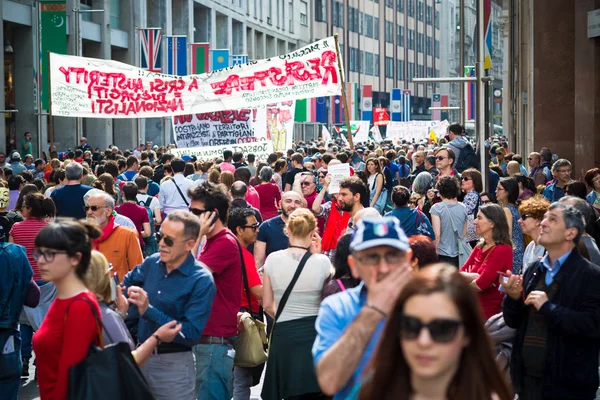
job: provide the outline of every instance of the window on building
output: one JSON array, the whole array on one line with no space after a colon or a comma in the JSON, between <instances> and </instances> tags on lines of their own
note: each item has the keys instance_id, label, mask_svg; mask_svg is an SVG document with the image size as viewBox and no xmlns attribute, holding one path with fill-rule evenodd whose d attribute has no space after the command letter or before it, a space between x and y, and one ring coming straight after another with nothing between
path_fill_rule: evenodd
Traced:
<instances>
[{"instance_id":1,"label":"window on building","mask_svg":"<svg viewBox=\"0 0 600 400\"><path fill-rule=\"evenodd\" d=\"M370 37L368 38L373 38L373 18L371 15L365 14L365 26L366 24L365 31L365 36Z\"/></svg>"},{"instance_id":2,"label":"window on building","mask_svg":"<svg viewBox=\"0 0 600 400\"><path fill-rule=\"evenodd\" d=\"M364 34L363 25L364 27L364 13L362 12L360 12L359 17L359 34L362 35Z\"/></svg>"},{"instance_id":3,"label":"window on building","mask_svg":"<svg viewBox=\"0 0 600 400\"><path fill-rule=\"evenodd\" d=\"M374 19L374 34L373 36L375 40L379 40L379 19L380 18L376 17Z\"/></svg>"},{"instance_id":4,"label":"window on building","mask_svg":"<svg viewBox=\"0 0 600 400\"><path fill-rule=\"evenodd\" d=\"M379 0L373 0L375 4L379 4Z\"/></svg>"},{"instance_id":5,"label":"window on building","mask_svg":"<svg viewBox=\"0 0 600 400\"><path fill-rule=\"evenodd\" d=\"M356 32L355 29L355 23L354 16L353 7L348 7L348 29L352 32Z\"/></svg>"},{"instance_id":6,"label":"window on building","mask_svg":"<svg viewBox=\"0 0 600 400\"><path fill-rule=\"evenodd\" d=\"M365 74L366 69L365 68L365 52L361 50L360 53L360 72L361 74Z\"/></svg>"},{"instance_id":7,"label":"window on building","mask_svg":"<svg viewBox=\"0 0 600 400\"><path fill-rule=\"evenodd\" d=\"M439 69L435 69L435 77L440 77L441 75L440 76L440 71Z\"/></svg>"},{"instance_id":8,"label":"window on building","mask_svg":"<svg viewBox=\"0 0 600 400\"><path fill-rule=\"evenodd\" d=\"M400 25L397 25L397 37L396 42L397 40L397 46L402 47L404 47L404 27Z\"/></svg>"},{"instance_id":9,"label":"window on building","mask_svg":"<svg viewBox=\"0 0 600 400\"><path fill-rule=\"evenodd\" d=\"M418 2L417 0L417 18L419 21L423 21L424 17L423 6L423 2L419 0Z\"/></svg>"},{"instance_id":10,"label":"window on building","mask_svg":"<svg viewBox=\"0 0 600 400\"><path fill-rule=\"evenodd\" d=\"M117 29L121 29L121 23L120 18L121 14L119 9L120 1L118 0L110 0L110 20L111 28ZM85 15L85 12L84 14L81 15Z\"/></svg>"},{"instance_id":11,"label":"window on building","mask_svg":"<svg viewBox=\"0 0 600 400\"><path fill-rule=\"evenodd\" d=\"M336 2L336 6L338 10L337 12L338 14L338 21L339 25L338 26L342 28L344 27L344 6L342 2Z\"/></svg>"},{"instance_id":12,"label":"window on building","mask_svg":"<svg viewBox=\"0 0 600 400\"><path fill-rule=\"evenodd\" d=\"M315 0L315 21L320 22L327 22L327 7L326 0Z\"/></svg>"},{"instance_id":13,"label":"window on building","mask_svg":"<svg viewBox=\"0 0 600 400\"><path fill-rule=\"evenodd\" d=\"M365 54L365 73L372 76L373 74L373 53L367 52Z\"/></svg>"},{"instance_id":14,"label":"window on building","mask_svg":"<svg viewBox=\"0 0 600 400\"><path fill-rule=\"evenodd\" d=\"M398 0L396 1L397 5L397 11L403 13L404 11L404 4L405 0Z\"/></svg>"},{"instance_id":15,"label":"window on building","mask_svg":"<svg viewBox=\"0 0 600 400\"><path fill-rule=\"evenodd\" d=\"M350 51L349 66L349 70L352 72L357 72L357 49L352 47L348 50Z\"/></svg>"},{"instance_id":16,"label":"window on building","mask_svg":"<svg viewBox=\"0 0 600 400\"><path fill-rule=\"evenodd\" d=\"M393 58L389 57L385 57L385 77L388 78L394 78L394 70L393 72L394 66L394 62Z\"/></svg>"},{"instance_id":17,"label":"window on building","mask_svg":"<svg viewBox=\"0 0 600 400\"><path fill-rule=\"evenodd\" d=\"M272 7L273 9L272 1L274 0L268 0L268 7L267 22L270 26L272 23Z\"/></svg>"},{"instance_id":18,"label":"window on building","mask_svg":"<svg viewBox=\"0 0 600 400\"><path fill-rule=\"evenodd\" d=\"M415 34L414 30L410 29L408 29L408 46L409 50L414 50L415 48Z\"/></svg>"},{"instance_id":19,"label":"window on building","mask_svg":"<svg viewBox=\"0 0 600 400\"><path fill-rule=\"evenodd\" d=\"M257 9L258 11L258 0L253 0L254 12L254 18L258 18L258 14Z\"/></svg>"},{"instance_id":20,"label":"window on building","mask_svg":"<svg viewBox=\"0 0 600 400\"><path fill-rule=\"evenodd\" d=\"M308 26L308 5L306 1L301 1L300 4L300 24L304 26ZM290 4L290 14L292 14L292 4Z\"/></svg>"},{"instance_id":21,"label":"window on building","mask_svg":"<svg viewBox=\"0 0 600 400\"><path fill-rule=\"evenodd\" d=\"M414 63L410 62L408 64L408 81L412 81L412 80L414 77Z\"/></svg>"},{"instance_id":22,"label":"window on building","mask_svg":"<svg viewBox=\"0 0 600 400\"><path fill-rule=\"evenodd\" d=\"M440 44L439 40L435 40L435 57L438 58L440 57Z\"/></svg>"},{"instance_id":23,"label":"window on building","mask_svg":"<svg viewBox=\"0 0 600 400\"><path fill-rule=\"evenodd\" d=\"M432 7L428 5L427 4L426 11L426 23L429 25L433 24L432 23Z\"/></svg>"},{"instance_id":24,"label":"window on building","mask_svg":"<svg viewBox=\"0 0 600 400\"><path fill-rule=\"evenodd\" d=\"M400 80L404 80L404 61L402 60L397 60L397 71L396 69L397 79Z\"/></svg>"},{"instance_id":25,"label":"window on building","mask_svg":"<svg viewBox=\"0 0 600 400\"><path fill-rule=\"evenodd\" d=\"M393 23L389 21L386 20L385 23L385 41L389 43L393 43L393 38L394 34L393 29Z\"/></svg>"},{"instance_id":26,"label":"window on building","mask_svg":"<svg viewBox=\"0 0 600 400\"><path fill-rule=\"evenodd\" d=\"M294 20L293 5L293 1L291 0L289 2L289 31L290 33L294 33Z\"/></svg>"},{"instance_id":27,"label":"window on building","mask_svg":"<svg viewBox=\"0 0 600 400\"><path fill-rule=\"evenodd\" d=\"M380 76L380 67L379 58L379 54L375 54L373 55L374 59L374 68L373 66L374 72L373 76Z\"/></svg>"},{"instance_id":28,"label":"window on building","mask_svg":"<svg viewBox=\"0 0 600 400\"><path fill-rule=\"evenodd\" d=\"M426 77L432 77L433 72L431 67L427 67L427 73Z\"/></svg>"},{"instance_id":29,"label":"window on building","mask_svg":"<svg viewBox=\"0 0 600 400\"><path fill-rule=\"evenodd\" d=\"M418 33L417 36L417 51L421 53L425 52L424 51L424 34L422 33Z\"/></svg>"},{"instance_id":30,"label":"window on building","mask_svg":"<svg viewBox=\"0 0 600 400\"><path fill-rule=\"evenodd\" d=\"M386 7L393 8L393 6L394 0L385 0L385 3Z\"/></svg>"},{"instance_id":31,"label":"window on building","mask_svg":"<svg viewBox=\"0 0 600 400\"><path fill-rule=\"evenodd\" d=\"M414 17L415 12L414 3L415 0L407 0L407 4L408 14L409 17Z\"/></svg>"},{"instance_id":32,"label":"window on building","mask_svg":"<svg viewBox=\"0 0 600 400\"><path fill-rule=\"evenodd\" d=\"M439 29L439 18L440 16L439 11L436 10L434 14L434 25L436 29Z\"/></svg>"}]
</instances>

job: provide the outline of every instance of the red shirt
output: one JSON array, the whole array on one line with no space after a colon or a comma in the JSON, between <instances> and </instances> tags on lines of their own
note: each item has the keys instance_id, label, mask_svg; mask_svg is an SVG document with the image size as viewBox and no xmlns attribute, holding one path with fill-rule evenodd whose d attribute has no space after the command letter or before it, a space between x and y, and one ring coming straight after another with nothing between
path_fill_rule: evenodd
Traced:
<instances>
[{"instance_id":1,"label":"red shirt","mask_svg":"<svg viewBox=\"0 0 600 400\"><path fill-rule=\"evenodd\" d=\"M202 335L221 337L232 337L237 335L237 316L241 302L242 285L241 262L239 255L238 243L236 238L229 229L225 228L207 241L200 254L198 260L203 263L212 271L215 284L217 290L213 302L211 314Z\"/></svg>"},{"instance_id":2,"label":"red shirt","mask_svg":"<svg viewBox=\"0 0 600 400\"><path fill-rule=\"evenodd\" d=\"M37 262L33 257L33 250L35 247L35 237L42 228L47 225L47 221L34 218L28 218L23 221L14 224L10 230L10 234L13 238L14 243L25 247L27 258L33 270L33 280L42 280L38 267Z\"/></svg>"},{"instance_id":3,"label":"red shirt","mask_svg":"<svg viewBox=\"0 0 600 400\"><path fill-rule=\"evenodd\" d=\"M262 281L258 272L253 255L245 248L242 249L243 252L245 267L246 274L248 278L248 285L249 289L262 284ZM250 308L252 312L258 312L260 305L258 299L253 295L255 294L250 293L251 308ZM241 307L248 308L248 302L247 297L244 286L242 286L242 290Z\"/></svg>"},{"instance_id":4,"label":"red shirt","mask_svg":"<svg viewBox=\"0 0 600 400\"><path fill-rule=\"evenodd\" d=\"M512 262L513 258L511 245L501 244L482 252L481 246L476 246L473 250L469 258L459 271L477 273L481 276L475 282L482 291L478 293L479 301L486 320L502 311L502 303L505 293L498 290L499 286L499 271L512 270Z\"/></svg>"},{"instance_id":5,"label":"red shirt","mask_svg":"<svg viewBox=\"0 0 600 400\"><path fill-rule=\"evenodd\" d=\"M246 200L250 205L258 209L260 209L260 196L259 194L253 186L249 185L247 187L247 191Z\"/></svg>"},{"instance_id":6,"label":"red shirt","mask_svg":"<svg viewBox=\"0 0 600 400\"><path fill-rule=\"evenodd\" d=\"M101 315L95 294L89 292L84 292L67 299L56 298L50 307L40 327L33 337L33 348L36 356L38 375L39 392L42 399L47 400L63 400L67 398L68 369L86 358L91 343L99 344L97 322L90 305L85 301L75 301L75 299L86 298L93 303L97 313Z\"/></svg>"},{"instance_id":7,"label":"red shirt","mask_svg":"<svg viewBox=\"0 0 600 400\"><path fill-rule=\"evenodd\" d=\"M312 194L304 197L307 202L307 208L312 211L312 206L314 202L318 196L318 194L316 191ZM325 219L321 217L317 218L319 234L323 235L325 224Z\"/></svg>"},{"instance_id":8,"label":"red shirt","mask_svg":"<svg viewBox=\"0 0 600 400\"><path fill-rule=\"evenodd\" d=\"M115 210L120 214L130 218L135 225L138 232L140 242L140 246L144 247L144 243L142 235L143 228L142 223L149 223L149 216L147 210L143 207L136 204L130 203L125 203L121 205L116 207Z\"/></svg>"},{"instance_id":9,"label":"red shirt","mask_svg":"<svg viewBox=\"0 0 600 400\"><path fill-rule=\"evenodd\" d=\"M260 184L254 187L258 193L260 197L260 201L259 208L263 220L267 220L274 217L278 216L278 210L276 204L278 204L281 199L281 193L279 188L276 184L268 183Z\"/></svg>"}]
</instances>

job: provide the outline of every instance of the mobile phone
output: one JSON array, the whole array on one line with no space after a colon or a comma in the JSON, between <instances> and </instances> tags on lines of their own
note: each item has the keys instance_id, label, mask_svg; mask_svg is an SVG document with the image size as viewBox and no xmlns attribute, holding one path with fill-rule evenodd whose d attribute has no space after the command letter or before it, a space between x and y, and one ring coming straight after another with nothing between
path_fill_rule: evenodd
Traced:
<instances>
[{"instance_id":1,"label":"mobile phone","mask_svg":"<svg viewBox=\"0 0 600 400\"><path fill-rule=\"evenodd\" d=\"M119 286L120 285L120 281L117 273L116 272L113 274L113 278L116 284L117 285Z\"/></svg>"},{"instance_id":2,"label":"mobile phone","mask_svg":"<svg viewBox=\"0 0 600 400\"><path fill-rule=\"evenodd\" d=\"M211 225L214 225L217 221L219 218L219 214L216 210L215 213L215 214L212 221L211 220Z\"/></svg>"}]
</instances>

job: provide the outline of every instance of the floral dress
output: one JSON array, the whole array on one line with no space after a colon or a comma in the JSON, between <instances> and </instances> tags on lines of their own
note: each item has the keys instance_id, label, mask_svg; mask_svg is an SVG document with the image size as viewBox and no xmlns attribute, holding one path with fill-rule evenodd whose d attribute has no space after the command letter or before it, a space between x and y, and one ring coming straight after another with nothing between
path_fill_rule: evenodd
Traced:
<instances>
[{"instance_id":1,"label":"floral dress","mask_svg":"<svg viewBox=\"0 0 600 400\"><path fill-rule=\"evenodd\" d=\"M512 205L508 205L507 207L511 213L512 217L512 232L513 254L513 273L518 274L523 264L523 259L525 247L523 233L519 224L518 221L521 217L516 207Z\"/></svg>"},{"instance_id":2,"label":"floral dress","mask_svg":"<svg viewBox=\"0 0 600 400\"><path fill-rule=\"evenodd\" d=\"M470 242L479 240L480 236L476 232L476 228L474 224L475 216L474 214L476 209L480 206L480 197L476 191L472 190L472 191L466 194L463 200L463 204L465 205L467 212L467 234L465 238L465 242Z\"/></svg>"}]
</instances>

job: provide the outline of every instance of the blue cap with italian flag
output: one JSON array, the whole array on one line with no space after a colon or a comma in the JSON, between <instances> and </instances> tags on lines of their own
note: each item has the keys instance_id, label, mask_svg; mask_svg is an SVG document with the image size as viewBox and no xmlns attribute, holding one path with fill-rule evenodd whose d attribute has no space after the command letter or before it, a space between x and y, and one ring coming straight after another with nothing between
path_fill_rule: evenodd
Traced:
<instances>
[{"instance_id":1,"label":"blue cap with italian flag","mask_svg":"<svg viewBox=\"0 0 600 400\"><path fill-rule=\"evenodd\" d=\"M389 246L405 252L411 248L407 237L401 228L398 219L392 216L380 218L364 218L359 221L354 232L350 246L350 251L360 251L379 246Z\"/></svg>"}]
</instances>

